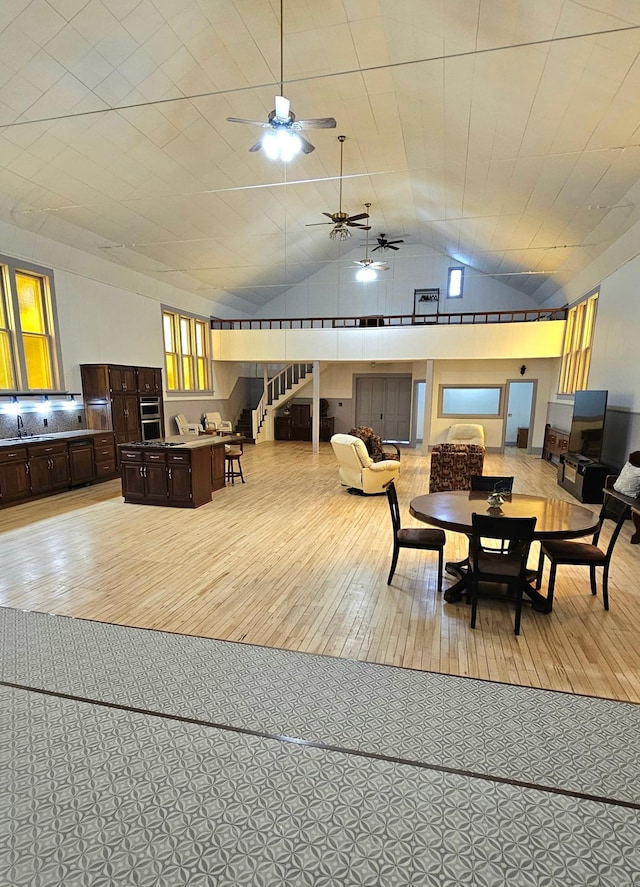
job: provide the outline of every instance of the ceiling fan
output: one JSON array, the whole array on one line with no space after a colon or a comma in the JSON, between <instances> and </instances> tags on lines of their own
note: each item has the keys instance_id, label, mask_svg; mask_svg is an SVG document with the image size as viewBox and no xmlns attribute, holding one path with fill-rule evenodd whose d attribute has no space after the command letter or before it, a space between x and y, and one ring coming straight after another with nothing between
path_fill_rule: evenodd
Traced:
<instances>
[{"instance_id":1,"label":"ceiling fan","mask_svg":"<svg viewBox=\"0 0 640 887\"><path fill-rule=\"evenodd\" d=\"M385 249L390 249L398 251L399 247L394 244L399 244L404 243L404 239L391 240L387 240L384 233L381 233L377 238L378 246L372 249L372 252L376 251L380 249L387 250Z\"/></svg>"},{"instance_id":2,"label":"ceiling fan","mask_svg":"<svg viewBox=\"0 0 640 887\"><path fill-rule=\"evenodd\" d=\"M299 134L301 130L315 128L335 128L337 124L333 117L315 118L298 121L290 106L290 101L284 96L283 55L283 0L280 0L280 94L275 97L275 108L268 115L267 122L243 118L227 117L227 121L259 126L268 131L248 150L254 153L263 148L270 159L290 160L299 151L308 154L315 150L315 146L305 138Z\"/></svg>"},{"instance_id":3,"label":"ceiling fan","mask_svg":"<svg viewBox=\"0 0 640 887\"><path fill-rule=\"evenodd\" d=\"M324 212L323 214L331 220L330 222L308 223L307 226L324 225L332 224L334 226L328 235L333 239L344 240L352 236L349 227L356 227L368 231L371 227L361 224L361 220L369 218L368 213L361 213L351 216L342 209L343 162L343 144L347 137L341 134L338 138L340 145L340 165L339 188L339 208L338 212L332 213Z\"/></svg>"},{"instance_id":4,"label":"ceiling fan","mask_svg":"<svg viewBox=\"0 0 640 887\"><path fill-rule=\"evenodd\" d=\"M308 154L315 150L315 146L305 138L299 134L299 130L314 128L335 128L337 124L335 119L331 117L302 120L297 120L295 115L290 108L290 100L279 94L275 99L275 109L269 113L267 122L263 122L244 118L228 117L227 121L259 126L269 131L248 150L253 153L264 147L267 154L271 156L271 141L277 144L282 143L293 138L298 140L297 150L301 150L304 154ZM283 156L282 159L290 159Z\"/></svg>"},{"instance_id":5,"label":"ceiling fan","mask_svg":"<svg viewBox=\"0 0 640 887\"><path fill-rule=\"evenodd\" d=\"M366 240L365 259L353 261L355 265L361 266L356 274L356 279L362 282L367 282L376 279L378 271L388 271L389 267L386 261L377 261L369 257L369 236L368 234L369 228L366 228ZM366 203L365 205L368 210L372 204Z\"/></svg>"}]
</instances>

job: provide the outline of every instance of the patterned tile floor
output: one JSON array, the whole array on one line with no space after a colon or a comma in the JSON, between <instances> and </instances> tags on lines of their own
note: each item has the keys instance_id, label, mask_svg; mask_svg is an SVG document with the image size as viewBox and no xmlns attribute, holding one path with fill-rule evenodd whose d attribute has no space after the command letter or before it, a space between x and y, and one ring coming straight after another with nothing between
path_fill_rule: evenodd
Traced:
<instances>
[{"instance_id":1,"label":"patterned tile floor","mask_svg":"<svg viewBox=\"0 0 640 887\"><path fill-rule=\"evenodd\" d=\"M10 887L221 887L449 885L547 887L623 887L640 884L639 706L300 654L3 609L0 613L0 721L0 884ZM264 734L298 738L303 742L283 741Z\"/></svg>"}]
</instances>

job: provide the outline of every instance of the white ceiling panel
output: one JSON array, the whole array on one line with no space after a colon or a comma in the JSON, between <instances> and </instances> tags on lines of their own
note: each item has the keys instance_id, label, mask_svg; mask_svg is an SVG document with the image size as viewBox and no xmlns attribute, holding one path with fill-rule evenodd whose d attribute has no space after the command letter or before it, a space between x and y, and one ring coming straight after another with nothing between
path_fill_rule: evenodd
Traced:
<instances>
[{"instance_id":1,"label":"white ceiling panel","mask_svg":"<svg viewBox=\"0 0 640 887\"><path fill-rule=\"evenodd\" d=\"M640 118L640 4L635 0L539 0L337 0L284 0L283 88L298 119L334 116L337 129L305 131L316 150L284 166L248 149L258 141L280 88L280 2L276 0L13 0L0 6L0 217L137 269L250 312L302 281L341 255L322 214L339 210L339 134L345 134L342 205L352 215L370 203L372 234L383 230L426 252L436 249L494 275L542 301L638 221ZM254 125L228 123L228 115L256 120ZM365 242L362 231L355 230L349 246Z\"/></svg>"}]
</instances>

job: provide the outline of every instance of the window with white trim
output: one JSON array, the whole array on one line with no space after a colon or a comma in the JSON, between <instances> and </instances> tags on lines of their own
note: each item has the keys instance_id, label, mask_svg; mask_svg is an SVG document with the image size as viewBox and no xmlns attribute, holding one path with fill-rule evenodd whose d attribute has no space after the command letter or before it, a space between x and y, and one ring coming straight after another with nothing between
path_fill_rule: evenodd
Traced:
<instances>
[{"instance_id":1,"label":"window with white trim","mask_svg":"<svg viewBox=\"0 0 640 887\"><path fill-rule=\"evenodd\" d=\"M167 309L163 309L163 329L167 391L210 391L209 348L209 320Z\"/></svg>"},{"instance_id":2,"label":"window with white trim","mask_svg":"<svg viewBox=\"0 0 640 887\"><path fill-rule=\"evenodd\" d=\"M56 335L54 306L53 275L49 269L43 269L0 256L0 390L21 392L34 391L61 391Z\"/></svg>"}]
</instances>

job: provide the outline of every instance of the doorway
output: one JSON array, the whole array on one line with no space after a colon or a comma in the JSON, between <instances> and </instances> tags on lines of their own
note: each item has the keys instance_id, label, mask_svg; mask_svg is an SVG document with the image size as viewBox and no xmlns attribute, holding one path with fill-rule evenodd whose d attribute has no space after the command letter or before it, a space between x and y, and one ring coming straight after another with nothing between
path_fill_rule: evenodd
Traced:
<instances>
[{"instance_id":1,"label":"doorway","mask_svg":"<svg viewBox=\"0 0 640 887\"><path fill-rule=\"evenodd\" d=\"M513 447L518 446L530 452L533 429L533 422L536 382L532 381L507 380L507 399L506 418L504 425L503 447Z\"/></svg>"},{"instance_id":2,"label":"doorway","mask_svg":"<svg viewBox=\"0 0 640 887\"><path fill-rule=\"evenodd\" d=\"M355 425L370 426L384 440L405 443L410 443L412 379L411 375L382 377L369 375L356 378L355 409Z\"/></svg>"}]
</instances>

